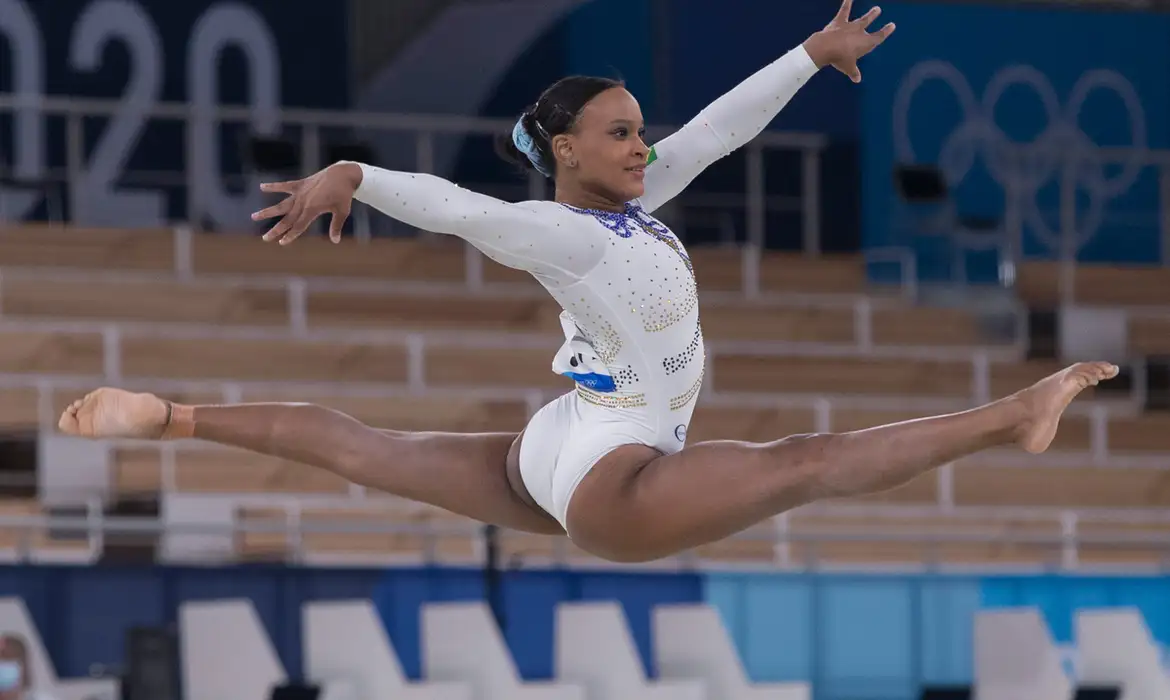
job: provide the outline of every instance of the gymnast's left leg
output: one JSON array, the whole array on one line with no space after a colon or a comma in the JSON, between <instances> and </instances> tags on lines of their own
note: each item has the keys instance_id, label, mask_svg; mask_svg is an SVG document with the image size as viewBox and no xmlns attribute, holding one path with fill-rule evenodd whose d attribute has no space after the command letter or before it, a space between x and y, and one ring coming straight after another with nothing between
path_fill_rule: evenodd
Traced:
<instances>
[{"instance_id":1,"label":"gymnast's left leg","mask_svg":"<svg viewBox=\"0 0 1170 700\"><path fill-rule=\"evenodd\" d=\"M627 445L613 450L592 468L572 495L567 514L569 536L579 545L596 555L617 561L650 561L725 538L786 510L820 499L861 495L894 488L924 473L987 448L1016 445L1031 453L1042 453L1053 442L1062 412L1082 390L1117 375L1118 368L1108 363L1077 363L1011 396L968 411L887 425L849 433L802 435L764 444L723 441L704 442L665 456L644 445Z\"/></svg>"}]
</instances>

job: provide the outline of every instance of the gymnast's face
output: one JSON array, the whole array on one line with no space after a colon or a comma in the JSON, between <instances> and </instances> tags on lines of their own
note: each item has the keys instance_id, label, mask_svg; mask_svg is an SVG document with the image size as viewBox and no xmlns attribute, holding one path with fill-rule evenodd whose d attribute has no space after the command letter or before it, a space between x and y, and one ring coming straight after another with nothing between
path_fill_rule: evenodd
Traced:
<instances>
[{"instance_id":1,"label":"gymnast's face","mask_svg":"<svg viewBox=\"0 0 1170 700\"><path fill-rule=\"evenodd\" d=\"M583 109L571 133L553 138L561 169L559 177L573 177L584 188L598 193L616 202L626 202L644 195L644 180L648 149L644 141L644 122L638 102L626 89L615 87L598 94Z\"/></svg>"}]
</instances>

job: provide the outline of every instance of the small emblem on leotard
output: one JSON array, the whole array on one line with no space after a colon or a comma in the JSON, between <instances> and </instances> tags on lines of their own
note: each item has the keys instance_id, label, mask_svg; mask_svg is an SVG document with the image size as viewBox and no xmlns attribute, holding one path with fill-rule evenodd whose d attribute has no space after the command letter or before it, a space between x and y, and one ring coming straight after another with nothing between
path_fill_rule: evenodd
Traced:
<instances>
[{"instance_id":1,"label":"small emblem on leotard","mask_svg":"<svg viewBox=\"0 0 1170 700\"><path fill-rule=\"evenodd\" d=\"M687 431L687 426L684 424L679 424L674 430L674 434L677 440L681 442L685 443L686 439Z\"/></svg>"}]
</instances>

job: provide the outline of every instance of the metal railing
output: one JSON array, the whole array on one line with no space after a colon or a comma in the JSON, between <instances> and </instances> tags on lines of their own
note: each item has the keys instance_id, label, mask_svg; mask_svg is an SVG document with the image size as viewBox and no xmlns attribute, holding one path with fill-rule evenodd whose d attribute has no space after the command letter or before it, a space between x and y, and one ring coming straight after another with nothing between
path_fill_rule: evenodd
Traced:
<instances>
[{"instance_id":1,"label":"metal railing","mask_svg":"<svg viewBox=\"0 0 1170 700\"><path fill-rule=\"evenodd\" d=\"M179 280L189 283L222 284L254 289L283 290L288 296L291 311L299 314L308 291L402 294L453 294L469 291L509 298L548 298L547 293L533 285L519 285L485 279L485 265L494 264L470 244L464 246L461 282L306 276L283 274L234 274L218 272L199 274L194 268L196 234L189 225L169 228L174 254L169 271L111 270L21 267L4 267L0 258L0 273L13 280L60 280L68 282L172 282ZM897 283L886 288L898 292L898 297L871 297L861 293L843 294L778 292L761 289L761 248L741 245L737 250L741 272L739 289L734 291L706 290L702 292L703 302L736 303L748 298L755 301L808 306L820 308L849 306L874 310L903 307L917 296L915 260L912 251L906 248L876 248L865 251L866 262L897 266ZM0 231L4 222L0 216Z\"/></svg>"},{"instance_id":2,"label":"metal railing","mask_svg":"<svg viewBox=\"0 0 1170 700\"><path fill-rule=\"evenodd\" d=\"M413 140L413 162L398 167L422 173L436 173L438 138L497 135L511 129L511 121L444 115L407 115L296 109L281 109L261 116L255 108L234 106L199 107L188 103L157 103L142 107L112 100L0 94L0 114L31 115L46 122L64 120L65 166L36 173L34 177L63 185L76 221L86 225L88 207L120 186L177 188L188 195L188 207L183 220L190 222L215 221L224 227L251 228L246 202L259 203L255 193L236 194L224 191L228 181L252 183L247 177L227 177L220 168L208 168L209 161L218 161L220 125L241 125L248 129L259 121L270 122L264 132L293 132L299 141L304 175L323 167L321 156L327 133L350 132L368 137L386 134L404 135ZM746 241L749 246L763 247L768 208L800 212L803 239L805 251L814 255L820 251L820 158L828 140L821 134L764 132L745 148L745 191L739 203L746 215ZM183 128L184 156L174 169L158 172L104 173L100 182L92 168L93 139L87 135L86 120L111 121L116 118L140 123L136 136L151 124L178 124ZM765 154L769 150L797 151L801 158L801 192L797 201L767 196ZM546 181L535 175L528 180L526 198L543 199ZM675 129L656 125L648 129L650 139L660 139ZM125 163L136 148L136 139L116 155ZM729 204L727 197L715 196L706 198L715 205Z\"/></svg>"},{"instance_id":3,"label":"metal railing","mask_svg":"<svg viewBox=\"0 0 1170 700\"><path fill-rule=\"evenodd\" d=\"M727 544L754 542L771 546L771 557L746 557L737 565L801 571L876 567L921 570L950 569L1084 571L1119 568L1170 571L1170 514L1165 509L1125 511L987 507L960 508L820 505L799 509L723 541ZM287 508L283 515L218 522L167 522L159 518L114 516L104 514L99 500L91 499L82 515L0 514L0 532L18 533L16 546L7 548L8 558L23 561L43 559L98 561L108 541L181 536L219 537L234 542L248 534L284 535L286 545L280 562L303 565L340 561L356 564L408 560L432 564L484 562L487 536L505 544L508 566L615 565L579 552L570 555L565 538L550 538L553 544L540 553L524 552L523 534L500 529L493 533L475 522L400 522L404 509L393 507L397 498L349 500L350 512L386 513L386 522L345 521L346 504L339 501L329 506L339 520L303 520L299 503ZM375 554L365 551L325 550L306 546L306 537L321 534L380 535L414 538L414 546L400 544L398 550ZM718 557L711 559L692 551L645 564L621 567L678 570L736 567L736 561ZM1029 556L997 562L955 554L955 547L979 545L1012 548ZM844 562L832 555L833 546L848 543L873 545L875 554L871 559L855 554ZM1106 564L1084 563L1082 555L1107 549L1141 552L1128 561L1123 555ZM793 526L793 519L809 515L843 518L840 524ZM1134 532L1086 533L1083 527L1103 524L1137 527ZM468 555L446 555L439 543L466 542ZM175 546L163 559L190 560L192 555ZM899 547L900 557L881 556L882 545ZM921 530L907 530L906 523L923 519ZM43 546L56 533L56 546ZM882 521L886 518L899 521L896 527ZM235 546L226 560L237 558ZM77 543L73 548L60 546L69 542Z\"/></svg>"},{"instance_id":4,"label":"metal railing","mask_svg":"<svg viewBox=\"0 0 1170 700\"><path fill-rule=\"evenodd\" d=\"M29 176L59 185L70 210L85 225L87 208L111 195L163 195L156 188L181 191L188 205L181 219L185 222L215 222L223 227L247 230L253 226L247 216L261 201L250 176L225 173L218 160L220 125L238 125L248 129L259 120L275 124L275 133L288 133L299 142L305 175L321 167L322 144L334 133L356 134L367 140L391 133L412 143L412 158L400 168L427 173L436 171L441 139L494 136L510 128L511 121L446 115L404 115L298 109L275 109L261 120L255 108L242 106L201 107L188 103L158 103L136 107L112 100L0 94L0 115L34 116L44 127L59 123L64 136L64 163ZM1170 151L1141 148L1066 148L1055 155L1039 153L1035 147L1023 145L1015 152L996 153L996 158L1021 160L1020 174L1003 181L1005 208L1000 245L1013 265L1020 263L1025 229L1036 235L1037 221L1045 220L1043 237L1053 256L1062 261L1061 298L1068 300L1075 294L1073 268L1084 242L1105 224L1120 230L1160 230L1163 263L1170 262ZM799 212L804 252L816 256L821 251L820 188L821 157L828 139L822 134L768 131L744 147L744 193L736 195L690 192L683 199L704 208L743 210L745 225L745 289L758 289L758 251L764 247L769 210ZM116 120L141 121L136 137L153 124L178 124L182 130L183 156L168 170L108 172L110 165L96 162L94 152L103 135L86 125ZM1131 190L1120 191L1103 175L1086 178L1087 170L1123 166L1131 179L1148 176L1152 168L1157 180L1151 200L1123 214L1110 213L1110 203ZM796 199L767 194L766 152L785 151L800 153L800 193ZM918 269L909 245L864 251L869 263L897 262L911 299ZM1060 195L1055 208L1040 210L1037 187L1027 173L1037 167L1036 160L1052 166ZM516 198L545 198L548 183L535 174L515 191ZM112 161L128 161L138 145L135 137ZM665 215L685 228L684 208L667 208ZM652 140L673 132L674 127L656 126L649 129ZM22 170L0 164L0 176ZM170 224L169 219L152 222L152 226ZM1085 194L1091 201L1086 212Z\"/></svg>"},{"instance_id":5,"label":"metal railing","mask_svg":"<svg viewBox=\"0 0 1170 700\"><path fill-rule=\"evenodd\" d=\"M1020 265L1028 260L1025 248L1040 249L1044 258L1059 262L1058 299L1069 304L1076 298L1076 266L1085 247L1107 235L1118 260L1149 259L1148 247L1159 247L1153 258L1170 267L1170 150L1141 147L1099 147L1074 140L1045 146L1029 143L969 143L971 159L957 175L940 168L946 187L956 188L967 179L977 158L987 162L987 181L1003 192L1003 216L991 216L968 228L949 192L946 199L921 208L917 202L900 202L890 220L899 247L913 247L927 237L947 238L949 261L942 260L943 251L933 249L933 266L919 261L920 266L930 267L932 276L960 286L968 286L967 256L971 253L997 253L1000 284L1013 285ZM1110 261L1110 252L1097 252L1097 260ZM951 275L939 275L948 266Z\"/></svg>"},{"instance_id":6,"label":"metal railing","mask_svg":"<svg viewBox=\"0 0 1170 700\"><path fill-rule=\"evenodd\" d=\"M0 321L0 332L28 332L88 335L101 338L101 375L83 377L39 373L0 375L0 386L79 387L88 382L148 384L159 391L216 387L237 398L244 387L301 386L309 393L326 383L333 394L395 395L404 391L418 396L441 388L428 382L428 349L451 348L556 350L556 335L463 331L417 331L312 329L292 321L288 327L226 327L221 325L145 322L22 320L7 318ZM212 380L175 381L124 372L121 349L127 340L153 338L200 340L252 340L322 342L346 342L402 348L405 356L404 382L324 382L287 380L282 382ZM704 387L703 401L718 400L768 406L794 405L811 406L816 413L820 432L830 432L832 407L841 401L856 409L879 408L932 411L945 406L964 408L989 402L995 397L992 374L995 364L1019 359L1021 351L1017 346L937 348L933 347L877 346L863 336L852 343L750 341L710 341L707 346L709 365L722 356L761 355L797 357L872 358L879 357L968 364L971 378L969 393L946 398L834 395L795 396L742 394L720 390L718 377L713 373ZM1075 404L1071 414L1087 413L1091 420L1095 459L1109 459L1106 424L1111 414L1134 414L1144 400L1144 384L1136 381L1129 396L1111 403ZM547 391L531 386L492 386L461 387L461 396L500 396L540 402ZM865 315L873 311L864 303L855 312ZM863 315L858 325L868 323Z\"/></svg>"}]
</instances>

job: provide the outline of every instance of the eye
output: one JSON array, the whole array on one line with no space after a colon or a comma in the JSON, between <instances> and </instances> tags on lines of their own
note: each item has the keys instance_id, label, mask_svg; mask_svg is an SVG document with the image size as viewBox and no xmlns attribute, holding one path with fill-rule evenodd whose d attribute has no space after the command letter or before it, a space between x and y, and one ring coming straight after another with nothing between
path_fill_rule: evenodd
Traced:
<instances>
[{"instance_id":1,"label":"eye","mask_svg":"<svg viewBox=\"0 0 1170 700\"><path fill-rule=\"evenodd\" d=\"M626 138L628 135L628 129L624 127L620 127L613 131L614 135L619 138Z\"/></svg>"},{"instance_id":2,"label":"eye","mask_svg":"<svg viewBox=\"0 0 1170 700\"><path fill-rule=\"evenodd\" d=\"M647 128L643 127L639 129L638 134L640 138L645 138L646 134L646 129Z\"/></svg>"}]
</instances>

